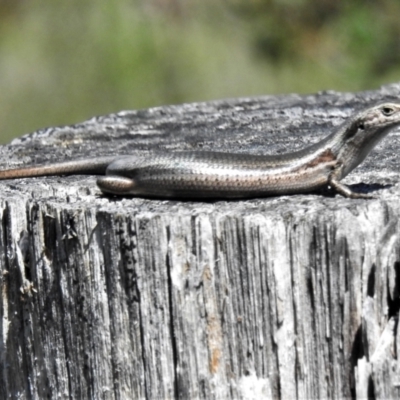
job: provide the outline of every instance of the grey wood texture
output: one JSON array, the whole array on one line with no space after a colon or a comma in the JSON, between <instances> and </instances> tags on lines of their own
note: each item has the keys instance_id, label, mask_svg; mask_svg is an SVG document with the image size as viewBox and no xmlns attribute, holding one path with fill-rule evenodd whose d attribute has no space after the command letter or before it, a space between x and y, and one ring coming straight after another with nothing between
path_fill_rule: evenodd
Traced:
<instances>
[{"instance_id":1,"label":"grey wood texture","mask_svg":"<svg viewBox=\"0 0 400 400\"><path fill-rule=\"evenodd\" d=\"M400 278L400 131L394 131L346 181L361 190L374 190L376 200L355 200L312 194L237 201L197 202L133 198L119 199L102 196L91 176L33 178L0 182L0 338L0 399L134 399L247 399L394 398L399 396L400 380L398 313ZM400 99L400 84L393 84L374 91L358 93L325 92L307 96L293 95L237 99L124 112L95 118L72 126L45 129L20 138L0 148L1 167L40 163L89 156L189 149L270 154L292 151L318 141L357 110L383 101Z\"/></svg>"}]
</instances>

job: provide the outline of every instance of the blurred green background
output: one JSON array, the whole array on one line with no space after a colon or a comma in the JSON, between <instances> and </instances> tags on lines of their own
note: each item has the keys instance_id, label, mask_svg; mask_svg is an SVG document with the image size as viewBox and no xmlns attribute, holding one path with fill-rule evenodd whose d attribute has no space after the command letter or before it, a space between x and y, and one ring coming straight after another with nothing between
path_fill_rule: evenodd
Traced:
<instances>
[{"instance_id":1,"label":"blurred green background","mask_svg":"<svg viewBox=\"0 0 400 400\"><path fill-rule=\"evenodd\" d=\"M133 109L175 103L198 101L230 97L295 92L303 93L329 89L351 91L375 88L384 83L400 81L400 2L389 0L362 1L314 0L73 0L64 1L44 0L0 0L0 140L3 144L13 137L47 126L70 124L98 115L126 109Z\"/></svg>"}]
</instances>

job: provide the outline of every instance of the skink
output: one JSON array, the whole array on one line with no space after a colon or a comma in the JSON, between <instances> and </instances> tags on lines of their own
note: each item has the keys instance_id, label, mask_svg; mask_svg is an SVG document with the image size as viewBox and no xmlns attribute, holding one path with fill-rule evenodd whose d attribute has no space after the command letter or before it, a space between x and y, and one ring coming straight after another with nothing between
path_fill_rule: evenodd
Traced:
<instances>
[{"instance_id":1,"label":"skink","mask_svg":"<svg viewBox=\"0 0 400 400\"><path fill-rule=\"evenodd\" d=\"M354 192L340 181L363 161L374 146L396 126L400 125L400 103L385 103L365 110L350 118L339 128L317 143L299 151L281 155L252 155L215 152L190 152L156 153L150 155L111 156L12 169L0 171L0 179L6 179L52 175L91 174L106 175L97 179L97 184L103 193L121 196L138 196L162 198L221 199L234 199L315 192L320 189L329 187L345 197L354 198L370 198L370 195Z\"/></svg>"}]
</instances>

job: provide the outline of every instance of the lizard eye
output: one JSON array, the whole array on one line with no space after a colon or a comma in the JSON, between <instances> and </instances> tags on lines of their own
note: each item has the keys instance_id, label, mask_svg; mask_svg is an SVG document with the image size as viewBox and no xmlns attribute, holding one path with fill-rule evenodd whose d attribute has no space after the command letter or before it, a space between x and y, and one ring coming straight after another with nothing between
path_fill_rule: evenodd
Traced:
<instances>
[{"instance_id":1,"label":"lizard eye","mask_svg":"<svg viewBox=\"0 0 400 400\"><path fill-rule=\"evenodd\" d=\"M365 129L364 123L362 122L360 122L358 126L358 129L363 130Z\"/></svg>"},{"instance_id":2,"label":"lizard eye","mask_svg":"<svg viewBox=\"0 0 400 400\"><path fill-rule=\"evenodd\" d=\"M382 111L383 115L388 116L392 115L394 113L394 109L390 107L386 106L385 105L382 109Z\"/></svg>"}]
</instances>

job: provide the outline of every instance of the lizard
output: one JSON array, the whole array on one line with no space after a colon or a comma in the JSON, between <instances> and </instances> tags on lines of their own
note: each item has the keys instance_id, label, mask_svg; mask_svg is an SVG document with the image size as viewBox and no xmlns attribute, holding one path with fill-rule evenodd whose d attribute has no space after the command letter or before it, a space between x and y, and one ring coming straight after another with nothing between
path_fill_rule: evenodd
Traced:
<instances>
[{"instance_id":1,"label":"lizard","mask_svg":"<svg viewBox=\"0 0 400 400\"><path fill-rule=\"evenodd\" d=\"M279 155L258 155L200 151L166 152L156 152L150 155L129 155L92 158L1 170L0 179L9 179L56 175L88 174L103 175L97 179L97 185L104 194L120 196L140 196L157 198L188 199L236 199L295 194L315 192L324 188L330 188L337 193L348 198L372 198L369 194L355 192L340 181L362 162L378 142L384 138L392 129L400 124L400 103L384 103L364 110L349 118L342 125L320 141L301 150Z\"/></svg>"}]
</instances>

